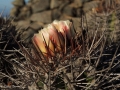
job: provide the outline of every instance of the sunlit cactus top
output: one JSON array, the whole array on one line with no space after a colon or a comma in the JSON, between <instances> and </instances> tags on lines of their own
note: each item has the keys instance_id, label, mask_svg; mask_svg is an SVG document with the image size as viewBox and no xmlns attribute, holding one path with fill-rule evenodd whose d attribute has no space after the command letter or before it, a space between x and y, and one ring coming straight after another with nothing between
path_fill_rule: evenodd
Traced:
<instances>
[{"instance_id":1,"label":"sunlit cactus top","mask_svg":"<svg viewBox=\"0 0 120 90\"><path fill-rule=\"evenodd\" d=\"M46 27L40 30L39 33L35 34L34 35L32 39L32 41L38 52L42 53L45 57L51 57L55 56L55 53L65 52L66 44L66 42L69 42L74 38L75 34L76 34L74 29L73 26L72 22L68 21L70 20L63 21L59 21L55 20L56 21L52 21L54 22L50 24Z\"/></svg>"}]
</instances>

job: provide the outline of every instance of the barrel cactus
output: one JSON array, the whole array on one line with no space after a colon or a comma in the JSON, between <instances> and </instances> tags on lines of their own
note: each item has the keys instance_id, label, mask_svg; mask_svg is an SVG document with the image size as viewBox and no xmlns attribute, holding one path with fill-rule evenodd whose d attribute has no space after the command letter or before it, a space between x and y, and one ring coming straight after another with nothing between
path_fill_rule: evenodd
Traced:
<instances>
[{"instance_id":1,"label":"barrel cactus","mask_svg":"<svg viewBox=\"0 0 120 90\"><path fill-rule=\"evenodd\" d=\"M72 20L64 20L66 21L60 20L61 21L56 20L47 26L40 30L31 37L31 43L26 43L30 46L23 45L25 44L16 35L16 30L15 26L12 26L9 20L6 20L2 18L0 19L2 22L0 30L1 37L0 40L1 51L0 62L1 71L0 72L0 81L1 79L0 85L5 86L10 86L6 88L14 88L34 90L87 90L106 89L104 90L111 89L120 89L120 80L119 76L120 68L119 61L120 57L119 52L120 54L119 40L120 42L119 33L119 17L120 7L116 7L110 12L104 13L98 13L97 8L92 9L97 11L93 15L92 13L92 17L89 21L88 18L85 23L84 20L81 20L80 25L81 23L81 33L76 33L73 24ZM81 18L79 19L83 19L85 16L85 12ZM110 1L115 1L113 0L107 0ZM4 66L7 65L7 69L6 66ZM104 2L107 3L109 2Z\"/></svg>"}]
</instances>

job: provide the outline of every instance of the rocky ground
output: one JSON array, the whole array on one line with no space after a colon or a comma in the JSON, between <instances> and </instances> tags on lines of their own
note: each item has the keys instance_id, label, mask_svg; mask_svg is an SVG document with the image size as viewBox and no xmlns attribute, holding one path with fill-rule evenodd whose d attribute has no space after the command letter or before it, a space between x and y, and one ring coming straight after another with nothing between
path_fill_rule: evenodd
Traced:
<instances>
[{"instance_id":1,"label":"rocky ground","mask_svg":"<svg viewBox=\"0 0 120 90\"><path fill-rule=\"evenodd\" d=\"M87 11L87 19L91 18L90 17L91 12L93 7L97 6L98 2L99 1L94 1L94 0L90 2L86 1L88 2L85 1L85 3L83 6L84 1L80 0L29 0L26 4L24 0L14 0L12 3L14 7L11 9L10 16L14 18L14 20L13 24L17 25L18 31L19 29L18 34L22 33L24 33L20 35L21 39L26 40L25 42L29 42L30 41L29 36L30 38L33 34L34 33L41 29L41 27L44 27L45 25L50 23L55 20L63 20L72 19L74 23L73 23L75 27L76 31L80 32L81 28L80 27L80 20L81 12L80 14L81 8L81 6L86 13Z\"/></svg>"}]
</instances>

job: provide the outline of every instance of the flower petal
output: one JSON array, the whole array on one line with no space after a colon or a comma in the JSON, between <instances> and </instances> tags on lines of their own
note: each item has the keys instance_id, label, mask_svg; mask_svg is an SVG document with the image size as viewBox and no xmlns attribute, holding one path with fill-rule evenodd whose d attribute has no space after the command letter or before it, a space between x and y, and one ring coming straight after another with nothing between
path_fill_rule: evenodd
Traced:
<instances>
[{"instance_id":1,"label":"flower petal","mask_svg":"<svg viewBox=\"0 0 120 90\"><path fill-rule=\"evenodd\" d=\"M38 51L39 53L39 51L42 52L43 55L47 56L48 51L45 46L45 44L43 40L41 35L39 34L34 34L34 35L32 39L33 43Z\"/></svg>"},{"instance_id":2,"label":"flower petal","mask_svg":"<svg viewBox=\"0 0 120 90\"><path fill-rule=\"evenodd\" d=\"M70 40L72 36L73 38L75 35L75 33L72 22L68 21L70 20L63 21L59 21L55 20L53 23L53 24L56 28L58 31L59 32L61 32L64 37L64 39L66 35L69 40Z\"/></svg>"},{"instance_id":3,"label":"flower petal","mask_svg":"<svg viewBox=\"0 0 120 90\"><path fill-rule=\"evenodd\" d=\"M55 55L55 48L53 44L50 39L50 34L49 36L48 30L49 29L45 28L40 31L39 32L40 35L41 33L43 41L45 42L47 46L46 47L49 51L48 55L49 53L50 55L53 56Z\"/></svg>"},{"instance_id":4,"label":"flower petal","mask_svg":"<svg viewBox=\"0 0 120 90\"><path fill-rule=\"evenodd\" d=\"M50 40L54 43L55 46L58 51L62 51L62 49L64 46L64 41L63 37L59 34L55 27L51 24L49 24L47 28L48 28L48 32L50 36Z\"/></svg>"}]
</instances>

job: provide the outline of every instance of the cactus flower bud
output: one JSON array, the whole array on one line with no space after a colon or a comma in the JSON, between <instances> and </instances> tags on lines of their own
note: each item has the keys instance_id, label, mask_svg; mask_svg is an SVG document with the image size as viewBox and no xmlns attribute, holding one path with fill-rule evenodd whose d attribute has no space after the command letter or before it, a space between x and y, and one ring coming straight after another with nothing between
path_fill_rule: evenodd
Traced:
<instances>
[{"instance_id":1,"label":"cactus flower bud","mask_svg":"<svg viewBox=\"0 0 120 90\"><path fill-rule=\"evenodd\" d=\"M73 28L72 22L68 21L70 20L63 21L59 21L55 20L53 23L53 24L56 28L58 31L59 32L61 32L65 39L66 35L69 40L73 37L75 36L75 32Z\"/></svg>"},{"instance_id":2,"label":"cactus flower bud","mask_svg":"<svg viewBox=\"0 0 120 90\"><path fill-rule=\"evenodd\" d=\"M50 39L54 44L56 48L57 51L62 51L62 49L64 46L64 40L62 36L61 36L53 25L54 24L49 24L47 28L50 38Z\"/></svg>"},{"instance_id":3,"label":"cactus flower bud","mask_svg":"<svg viewBox=\"0 0 120 90\"><path fill-rule=\"evenodd\" d=\"M55 48L53 44L50 39L50 34L49 36L48 30L49 29L45 28L39 31L39 34L41 34L42 38L42 39L44 42L46 46L46 47L48 50L47 54L50 54L52 56L56 55L54 54L55 50L54 52ZM41 46L40 45L40 47L41 47Z\"/></svg>"},{"instance_id":4,"label":"cactus flower bud","mask_svg":"<svg viewBox=\"0 0 120 90\"><path fill-rule=\"evenodd\" d=\"M75 36L75 32L73 28L72 22L71 22L67 20L68 21L55 21L51 24L50 24L46 27L41 30L40 30L38 34L34 34L34 35L32 39L33 43L38 51L40 51L43 55L47 57L51 57L55 56L55 52L59 53L59 52L63 51L64 53L66 50L66 42L65 40L69 41L70 40Z\"/></svg>"},{"instance_id":5,"label":"cactus flower bud","mask_svg":"<svg viewBox=\"0 0 120 90\"><path fill-rule=\"evenodd\" d=\"M39 34L34 34L33 38L32 39L33 42L38 51L41 51L43 55L48 57L49 56L54 56L55 55L54 52L54 46L50 39L49 40L49 35L45 27L44 30L43 28L40 32L39 30Z\"/></svg>"},{"instance_id":6,"label":"cactus flower bud","mask_svg":"<svg viewBox=\"0 0 120 90\"><path fill-rule=\"evenodd\" d=\"M45 46L46 46L42 38L42 35L40 34L34 34L33 38L32 39L34 45L38 51L39 52L40 50L43 54L44 55L46 56L48 52L48 51Z\"/></svg>"}]
</instances>

